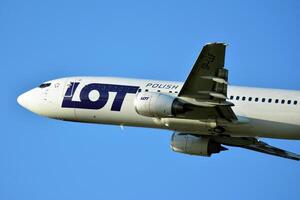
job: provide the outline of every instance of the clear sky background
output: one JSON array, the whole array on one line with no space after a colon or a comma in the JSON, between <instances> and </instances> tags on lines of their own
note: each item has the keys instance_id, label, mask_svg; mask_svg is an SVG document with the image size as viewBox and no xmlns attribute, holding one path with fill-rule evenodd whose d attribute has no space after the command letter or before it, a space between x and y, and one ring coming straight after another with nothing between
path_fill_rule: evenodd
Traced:
<instances>
[{"instance_id":1,"label":"clear sky background","mask_svg":"<svg viewBox=\"0 0 300 200\"><path fill-rule=\"evenodd\" d=\"M123 130L116 126L83 124L51 120L33 114L19 106L16 101L17 96L47 80L74 75L113 76L184 81L188 74L203 45L209 42L219 41L228 43L226 65L230 72L230 84L237 85L291 89L300 90L299 68L300 46L300 1L213 1L155 1L99 1L53 0L49 1L29 0L24 1L0 0L0 70L1 74L0 189L0 200L26 199L30 200L77 199L174 199L299 199L300 163L267 155L236 148L217 154L210 158L191 156L172 152L169 147L171 131L127 127ZM264 139L272 144L300 153L300 141Z\"/></svg>"}]
</instances>

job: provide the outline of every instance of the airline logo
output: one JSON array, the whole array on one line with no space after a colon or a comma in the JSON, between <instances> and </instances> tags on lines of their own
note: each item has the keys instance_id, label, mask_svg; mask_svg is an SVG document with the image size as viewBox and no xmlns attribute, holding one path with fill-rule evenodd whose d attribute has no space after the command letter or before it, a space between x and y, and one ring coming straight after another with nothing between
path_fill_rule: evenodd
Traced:
<instances>
[{"instance_id":1,"label":"airline logo","mask_svg":"<svg viewBox=\"0 0 300 200\"><path fill-rule=\"evenodd\" d=\"M80 97L80 101L75 101L73 100L73 96L77 88L78 88L79 82L71 82L70 86L67 90L64 96L63 102L61 107L66 108L94 109L95 110L103 108L105 106L109 99L109 92L115 92L116 94L111 107L111 111L120 111L126 94L135 94L139 88L138 86L116 85L110 84L92 83L84 86L80 92L79 99ZM89 95L89 93L94 90L95 90L99 92L100 96L98 100L94 101L90 100Z\"/></svg>"},{"instance_id":2,"label":"airline logo","mask_svg":"<svg viewBox=\"0 0 300 200\"><path fill-rule=\"evenodd\" d=\"M144 100L148 100L149 99L148 95L147 97L142 97L139 99Z\"/></svg>"}]
</instances>

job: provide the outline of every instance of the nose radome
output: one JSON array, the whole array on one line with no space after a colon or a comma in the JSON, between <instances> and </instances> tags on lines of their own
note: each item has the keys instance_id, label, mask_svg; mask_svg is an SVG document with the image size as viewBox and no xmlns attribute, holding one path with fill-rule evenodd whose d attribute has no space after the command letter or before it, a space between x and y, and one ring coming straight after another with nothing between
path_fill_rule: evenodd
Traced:
<instances>
[{"instance_id":1,"label":"nose radome","mask_svg":"<svg viewBox=\"0 0 300 200\"><path fill-rule=\"evenodd\" d=\"M40 88L35 88L22 94L17 98L17 102L23 107L30 111L39 115L40 115L52 118L56 118L57 116L57 111L59 107L58 101L56 102L50 101L48 100L49 96L49 93L47 93ZM50 96L52 95L51 93Z\"/></svg>"},{"instance_id":2,"label":"nose radome","mask_svg":"<svg viewBox=\"0 0 300 200\"><path fill-rule=\"evenodd\" d=\"M26 92L24 93L19 96L18 95L17 101L21 106L27 109L29 109L28 106L30 105L28 105L30 97L28 94L30 92Z\"/></svg>"},{"instance_id":3,"label":"nose radome","mask_svg":"<svg viewBox=\"0 0 300 200\"><path fill-rule=\"evenodd\" d=\"M44 110L46 106L46 102L43 98L43 96L44 96L42 92L39 88L35 88L22 94L17 98L17 102L23 107L34 113L42 115L44 114L43 111Z\"/></svg>"}]
</instances>

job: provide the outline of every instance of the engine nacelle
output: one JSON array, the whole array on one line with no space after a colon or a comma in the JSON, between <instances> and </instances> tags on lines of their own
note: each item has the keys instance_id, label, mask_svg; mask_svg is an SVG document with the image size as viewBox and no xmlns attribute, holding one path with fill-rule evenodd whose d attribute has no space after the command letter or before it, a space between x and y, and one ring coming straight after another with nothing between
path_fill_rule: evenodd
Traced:
<instances>
[{"instance_id":1,"label":"engine nacelle","mask_svg":"<svg viewBox=\"0 0 300 200\"><path fill-rule=\"evenodd\" d=\"M147 92L142 92L137 94L137 96L135 100L135 109L137 113L144 116L153 117L171 117L186 112L186 110L184 107L184 103L177 98L169 95L159 93Z\"/></svg>"},{"instance_id":2,"label":"engine nacelle","mask_svg":"<svg viewBox=\"0 0 300 200\"><path fill-rule=\"evenodd\" d=\"M227 150L218 143L216 143L212 141L207 137L196 136L183 133L174 133L172 136L171 143L171 147L173 151L187 154L205 156L211 156L211 154L218 153L223 150Z\"/></svg>"}]
</instances>

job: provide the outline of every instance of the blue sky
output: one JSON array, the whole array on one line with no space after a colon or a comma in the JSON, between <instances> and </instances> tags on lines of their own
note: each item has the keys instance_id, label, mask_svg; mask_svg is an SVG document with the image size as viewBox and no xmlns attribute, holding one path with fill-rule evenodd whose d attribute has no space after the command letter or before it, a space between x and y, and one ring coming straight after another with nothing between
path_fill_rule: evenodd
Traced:
<instances>
[{"instance_id":1,"label":"blue sky","mask_svg":"<svg viewBox=\"0 0 300 200\"><path fill-rule=\"evenodd\" d=\"M184 81L203 45L208 42L220 41L228 43L226 65L230 72L230 83L234 85L242 85L300 90L299 69L300 2L296 1L211 1L94 1L56 0L46 1L30 0L26 1L0 0L0 47L1 97L0 168L0 200L31 199L29 200L78 199L246 199L299 199L300 194L299 185L300 174L299 162L292 161L235 148L209 158L189 156L172 152L169 147L171 131L127 127L123 130L115 126L73 123L52 120L35 115L20 107L16 101L17 96L46 80L75 75L114 76ZM267 142L300 153L300 141L266 140Z\"/></svg>"}]
</instances>

